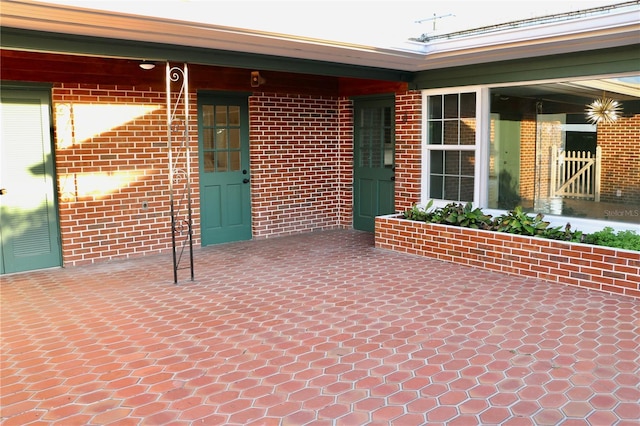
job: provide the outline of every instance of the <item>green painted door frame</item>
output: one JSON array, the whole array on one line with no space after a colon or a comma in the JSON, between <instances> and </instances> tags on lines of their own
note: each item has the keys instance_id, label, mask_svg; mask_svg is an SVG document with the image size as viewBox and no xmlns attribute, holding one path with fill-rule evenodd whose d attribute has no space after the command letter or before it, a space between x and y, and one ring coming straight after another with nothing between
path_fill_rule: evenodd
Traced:
<instances>
[{"instance_id":1,"label":"green painted door frame","mask_svg":"<svg viewBox=\"0 0 640 426\"><path fill-rule=\"evenodd\" d=\"M198 94L198 122L201 230L202 246L233 241L248 240L252 238L251 219L248 109L248 96L244 94L214 94L203 92Z\"/></svg>"},{"instance_id":2,"label":"green painted door frame","mask_svg":"<svg viewBox=\"0 0 640 426\"><path fill-rule=\"evenodd\" d=\"M0 198L0 273L11 273L60 266L62 261L61 255L60 234L56 197L53 152L51 138L50 91L45 89L19 89L3 88L1 96L0 185L4 190Z\"/></svg>"},{"instance_id":3,"label":"green painted door frame","mask_svg":"<svg viewBox=\"0 0 640 426\"><path fill-rule=\"evenodd\" d=\"M353 190L353 225L354 229L374 232L375 216L393 213L395 206L394 198L395 188L395 104L394 95L379 98L361 98L354 100L354 160L353 171L354 175Z\"/></svg>"}]
</instances>

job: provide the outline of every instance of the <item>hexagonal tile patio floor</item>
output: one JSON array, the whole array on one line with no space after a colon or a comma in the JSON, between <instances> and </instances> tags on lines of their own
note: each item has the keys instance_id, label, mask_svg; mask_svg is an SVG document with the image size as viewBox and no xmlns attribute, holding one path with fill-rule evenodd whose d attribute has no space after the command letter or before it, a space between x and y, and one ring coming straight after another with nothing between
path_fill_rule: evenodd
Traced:
<instances>
[{"instance_id":1,"label":"hexagonal tile patio floor","mask_svg":"<svg viewBox=\"0 0 640 426\"><path fill-rule=\"evenodd\" d=\"M2 381L1 386L2 424L119 425L362 425L477 425L639 425L640 303L627 298L462 267L373 248L373 235L354 231L331 231L273 239L220 245L196 250L196 281L172 285L171 258L165 255L63 269L41 271L2 277Z\"/></svg>"}]
</instances>

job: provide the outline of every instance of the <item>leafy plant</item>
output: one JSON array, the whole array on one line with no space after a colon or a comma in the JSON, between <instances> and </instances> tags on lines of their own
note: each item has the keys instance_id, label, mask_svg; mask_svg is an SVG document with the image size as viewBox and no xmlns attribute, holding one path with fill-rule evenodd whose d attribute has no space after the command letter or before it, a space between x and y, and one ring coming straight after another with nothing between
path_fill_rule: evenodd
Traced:
<instances>
[{"instance_id":1,"label":"leafy plant","mask_svg":"<svg viewBox=\"0 0 640 426\"><path fill-rule=\"evenodd\" d=\"M433 204L433 200L430 200L424 208L420 208L417 204L413 204L412 209L408 210L403 213L403 217L406 219L418 221L431 222L430 218L432 214L429 211Z\"/></svg>"},{"instance_id":2,"label":"leafy plant","mask_svg":"<svg viewBox=\"0 0 640 426\"><path fill-rule=\"evenodd\" d=\"M562 227L546 228L541 235L542 237L550 239L567 241L574 242L583 242L584 236L581 231L572 231L570 223L567 223L563 230Z\"/></svg>"},{"instance_id":3,"label":"leafy plant","mask_svg":"<svg viewBox=\"0 0 640 426\"><path fill-rule=\"evenodd\" d=\"M549 239L577 242L640 251L640 235L633 231L621 231L616 234L612 228L608 227L601 231L590 234L584 234L580 231L571 229L571 225L567 223L564 227L550 227L550 222L544 221L544 215L540 213L534 216L527 214L520 205L508 212L494 218L490 215L483 213L480 208L473 208L472 204L450 203L443 207L433 208L433 200L430 200L423 209L414 204L411 209L404 212L403 216L405 219L479 229L529 236L537 236Z\"/></svg>"},{"instance_id":4,"label":"leafy plant","mask_svg":"<svg viewBox=\"0 0 640 426\"><path fill-rule=\"evenodd\" d=\"M543 220L543 215L539 213L534 217L529 215L523 211L521 206L517 206L514 210L512 210L507 213L496 218L494 229L499 232L504 232L514 234L527 235L532 236L544 234L550 223Z\"/></svg>"},{"instance_id":5,"label":"leafy plant","mask_svg":"<svg viewBox=\"0 0 640 426\"><path fill-rule=\"evenodd\" d=\"M626 249L640 251L640 236L634 231L620 231L616 233L611 227L606 227L602 230L585 236L584 242L591 244Z\"/></svg>"},{"instance_id":6,"label":"leafy plant","mask_svg":"<svg viewBox=\"0 0 640 426\"><path fill-rule=\"evenodd\" d=\"M412 206L412 209L405 211L403 215L405 219L415 220L430 223L446 224L477 229L491 229L492 225L492 220L490 215L485 215L479 207L474 209L471 203L464 205L460 203L450 203L443 207L430 210L433 204L433 200L430 200L424 208L421 208L416 205Z\"/></svg>"},{"instance_id":7,"label":"leafy plant","mask_svg":"<svg viewBox=\"0 0 640 426\"><path fill-rule=\"evenodd\" d=\"M480 208L473 208L471 203L462 204L450 203L442 209L442 219L444 223L456 226L466 227L476 229L490 229L492 226L492 216L484 214Z\"/></svg>"}]
</instances>

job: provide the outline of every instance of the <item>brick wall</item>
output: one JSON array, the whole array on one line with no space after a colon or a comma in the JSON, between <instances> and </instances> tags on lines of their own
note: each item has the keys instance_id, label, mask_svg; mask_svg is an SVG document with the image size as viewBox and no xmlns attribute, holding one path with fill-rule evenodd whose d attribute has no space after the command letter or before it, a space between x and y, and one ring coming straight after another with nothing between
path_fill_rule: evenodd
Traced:
<instances>
[{"instance_id":1,"label":"brick wall","mask_svg":"<svg viewBox=\"0 0 640 426\"><path fill-rule=\"evenodd\" d=\"M341 138L345 138L346 134L341 134L339 124L339 101L335 98L313 97L302 95L283 95L272 93L260 93L250 97L249 104L250 126L250 153L252 184L251 188L253 224L253 234L255 239L339 227L341 209L338 202L338 195L344 182L344 160L339 155L345 147L340 146Z\"/></svg>"},{"instance_id":2,"label":"brick wall","mask_svg":"<svg viewBox=\"0 0 640 426\"><path fill-rule=\"evenodd\" d=\"M525 277L529 277L611 293L640 298L640 253L624 250L519 236L508 234L406 220L395 217L376 217L375 230L375 244L377 248L386 249L428 257L444 261Z\"/></svg>"},{"instance_id":3,"label":"brick wall","mask_svg":"<svg viewBox=\"0 0 640 426\"><path fill-rule=\"evenodd\" d=\"M149 88L99 85L57 84L52 93L55 125L56 167L58 180L63 263L69 265L162 252L171 249L169 189L165 94ZM261 93L250 97L250 140L253 231L255 238L351 226L352 184L352 108L350 100L306 95L281 95ZM200 244L197 158L192 158L192 179L194 244ZM197 98L191 96L191 152L197 155Z\"/></svg>"},{"instance_id":4,"label":"brick wall","mask_svg":"<svg viewBox=\"0 0 640 426\"><path fill-rule=\"evenodd\" d=\"M422 93L418 91L410 91L396 94L395 101L395 128L395 137L396 141L395 154L396 166L395 179L395 207L397 211L403 211L409 208L415 203L420 202L421 193L422 153L421 143L422 137Z\"/></svg>"},{"instance_id":5,"label":"brick wall","mask_svg":"<svg viewBox=\"0 0 640 426\"><path fill-rule=\"evenodd\" d=\"M340 98L338 102L338 158L337 162L338 168L338 181L337 186L338 192L339 226L346 229L353 227L353 139L354 135L353 130L354 121L353 114L353 103L350 99L344 98Z\"/></svg>"},{"instance_id":6,"label":"brick wall","mask_svg":"<svg viewBox=\"0 0 640 426\"><path fill-rule=\"evenodd\" d=\"M171 247L168 190L164 93L155 92L149 88L120 86L64 84L54 85L52 93L55 126L56 168L58 181L60 220L62 239L63 261L65 265L77 264L150 253L158 253Z\"/></svg>"},{"instance_id":7,"label":"brick wall","mask_svg":"<svg viewBox=\"0 0 640 426\"><path fill-rule=\"evenodd\" d=\"M598 124L597 135L597 143L602 149L601 192L601 201L640 205L640 113L630 117L620 117L614 124ZM617 190L621 190L621 197L617 196Z\"/></svg>"},{"instance_id":8,"label":"brick wall","mask_svg":"<svg viewBox=\"0 0 640 426\"><path fill-rule=\"evenodd\" d=\"M535 114L531 113L525 113L520 124L520 186L519 190L521 199L530 201L526 204L532 204L535 194L535 173L536 151L536 121Z\"/></svg>"}]
</instances>

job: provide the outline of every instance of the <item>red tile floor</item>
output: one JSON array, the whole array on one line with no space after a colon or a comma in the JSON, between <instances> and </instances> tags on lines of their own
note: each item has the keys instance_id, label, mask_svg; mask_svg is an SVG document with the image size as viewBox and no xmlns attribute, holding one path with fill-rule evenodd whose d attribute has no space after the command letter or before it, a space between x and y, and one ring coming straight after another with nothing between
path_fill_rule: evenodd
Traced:
<instances>
[{"instance_id":1,"label":"red tile floor","mask_svg":"<svg viewBox=\"0 0 640 426\"><path fill-rule=\"evenodd\" d=\"M2 277L2 381L1 385L2 425L364 425L637 425L640 417L640 303L631 299L526 278L512 277L373 248L373 235L354 231L333 231L214 246L196 250L196 281L173 285L171 258L164 255L78 267L41 271Z\"/></svg>"}]
</instances>

